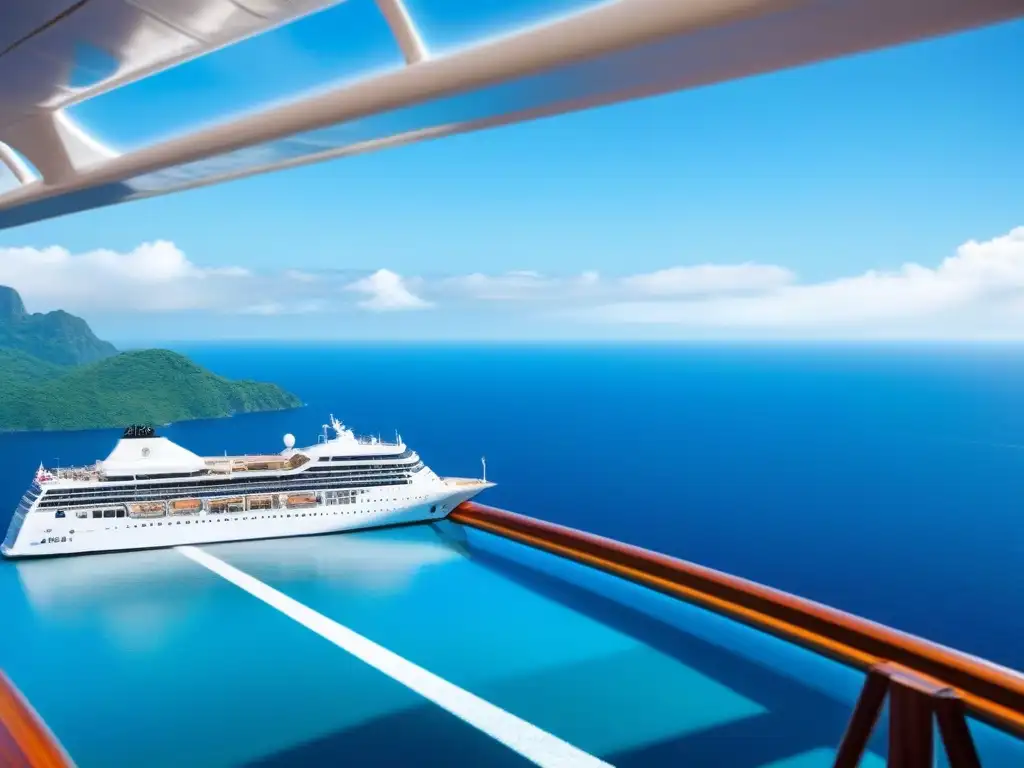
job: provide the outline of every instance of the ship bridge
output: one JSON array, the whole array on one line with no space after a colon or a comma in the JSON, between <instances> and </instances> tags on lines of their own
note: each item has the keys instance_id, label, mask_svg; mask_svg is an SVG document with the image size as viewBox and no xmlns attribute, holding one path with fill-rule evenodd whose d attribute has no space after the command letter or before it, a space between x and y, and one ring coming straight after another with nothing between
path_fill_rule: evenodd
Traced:
<instances>
[{"instance_id":1,"label":"ship bridge","mask_svg":"<svg viewBox=\"0 0 1024 768\"><path fill-rule=\"evenodd\" d=\"M344 535L0 563L4 628L0 635L0 766L287 766L369 762L382 765L707 766L801 768L866 766L996 768L1024 765L1024 681L1018 673L835 610L692 564L510 512L465 503L444 522ZM434 45L416 13L399 0L375 2L393 50L383 66L301 97L251 108L122 149L106 146L73 118L75 107L281 24L347 5L327 0L49 0L5 4L0 11L0 165L8 175L0 199L1 228L272 171L785 68L1005 20L1024 14L1022 0L630 0L558 3L559 18L540 18L450 46Z\"/></svg>"}]
</instances>

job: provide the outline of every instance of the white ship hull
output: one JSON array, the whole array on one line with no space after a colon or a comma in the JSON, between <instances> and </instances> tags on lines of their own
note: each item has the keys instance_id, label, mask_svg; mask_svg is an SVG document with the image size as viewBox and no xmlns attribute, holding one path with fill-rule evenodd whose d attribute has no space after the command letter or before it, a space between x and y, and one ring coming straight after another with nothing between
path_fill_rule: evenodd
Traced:
<instances>
[{"instance_id":1,"label":"white ship hull","mask_svg":"<svg viewBox=\"0 0 1024 768\"><path fill-rule=\"evenodd\" d=\"M147 520L129 518L105 519L54 519L51 515L27 514L13 537L0 546L0 553L9 558L36 557L172 547L183 545L327 534L361 529L442 519L460 503L476 495L492 483L459 480L441 485L435 493L413 499L396 498L395 489L377 488L371 490L354 505L320 505L302 509L282 509L166 516Z\"/></svg>"}]
</instances>

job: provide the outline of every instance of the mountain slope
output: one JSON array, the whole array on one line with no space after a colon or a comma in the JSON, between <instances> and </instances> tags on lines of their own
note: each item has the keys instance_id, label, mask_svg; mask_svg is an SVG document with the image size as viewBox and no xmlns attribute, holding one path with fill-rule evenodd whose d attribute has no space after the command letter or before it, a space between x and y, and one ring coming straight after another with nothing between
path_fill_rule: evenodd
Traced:
<instances>
[{"instance_id":1,"label":"mountain slope","mask_svg":"<svg viewBox=\"0 0 1024 768\"><path fill-rule=\"evenodd\" d=\"M21 351L13 349L0 349L0 393L6 392L12 385L23 385L55 378L64 374L68 371L68 367L47 362Z\"/></svg>"},{"instance_id":2,"label":"mountain slope","mask_svg":"<svg viewBox=\"0 0 1024 768\"><path fill-rule=\"evenodd\" d=\"M0 285L0 348L21 351L45 361L63 365L72 365L97 361L117 354L116 348L111 344L96 337L84 319L60 310L44 313L28 314L19 294L12 288Z\"/></svg>"},{"instance_id":3,"label":"mountain slope","mask_svg":"<svg viewBox=\"0 0 1024 768\"><path fill-rule=\"evenodd\" d=\"M249 381L231 381L205 370L182 355L170 351L155 349L124 353L87 365L62 370L51 365L48 378L24 372L32 363L17 353L4 352L0 357L0 390L0 431L87 429L120 426L130 423L161 424L192 419L222 417L238 412L281 410L302 405L297 398L276 385Z\"/></svg>"}]
</instances>

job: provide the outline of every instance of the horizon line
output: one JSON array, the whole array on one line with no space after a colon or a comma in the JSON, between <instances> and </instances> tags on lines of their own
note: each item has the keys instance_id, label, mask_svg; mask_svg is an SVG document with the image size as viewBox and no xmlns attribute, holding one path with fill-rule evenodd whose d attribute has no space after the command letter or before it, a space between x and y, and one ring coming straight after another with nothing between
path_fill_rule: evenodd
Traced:
<instances>
[{"instance_id":1,"label":"horizon line","mask_svg":"<svg viewBox=\"0 0 1024 768\"><path fill-rule=\"evenodd\" d=\"M641 338L628 339L618 338L468 338L274 338L242 337L238 338L158 339L124 339L110 338L106 340L125 351L166 345L219 346L297 345L302 346L393 346L397 345L528 346L699 346L703 347L726 346L996 346L1024 346L1024 338L964 337L930 338L740 338L718 339L695 338L675 339Z\"/></svg>"}]
</instances>

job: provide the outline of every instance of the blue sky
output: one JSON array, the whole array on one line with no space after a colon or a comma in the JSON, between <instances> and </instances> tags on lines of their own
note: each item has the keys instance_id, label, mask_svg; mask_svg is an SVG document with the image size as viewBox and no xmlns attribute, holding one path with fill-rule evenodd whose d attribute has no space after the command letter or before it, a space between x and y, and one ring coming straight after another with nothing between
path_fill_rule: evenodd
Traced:
<instances>
[{"instance_id":1,"label":"blue sky","mask_svg":"<svg viewBox=\"0 0 1024 768\"><path fill-rule=\"evenodd\" d=\"M131 342L217 338L999 338L1024 336L1024 256L1024 223L1024 22L1016 23L706 88L317 165L0 231L0 250L8 251L0 279L22 290L31 311L63 306L82 314L108 339ZM395 54L371 3L353 0L341 7L79 106L73 117L115 147L138 145L201 121L390 63ZM455 0L412 3L431 48L456 45L499 24L531 17L539 2L482 3L471 20Z\"/></svg>"}]
</instances>

